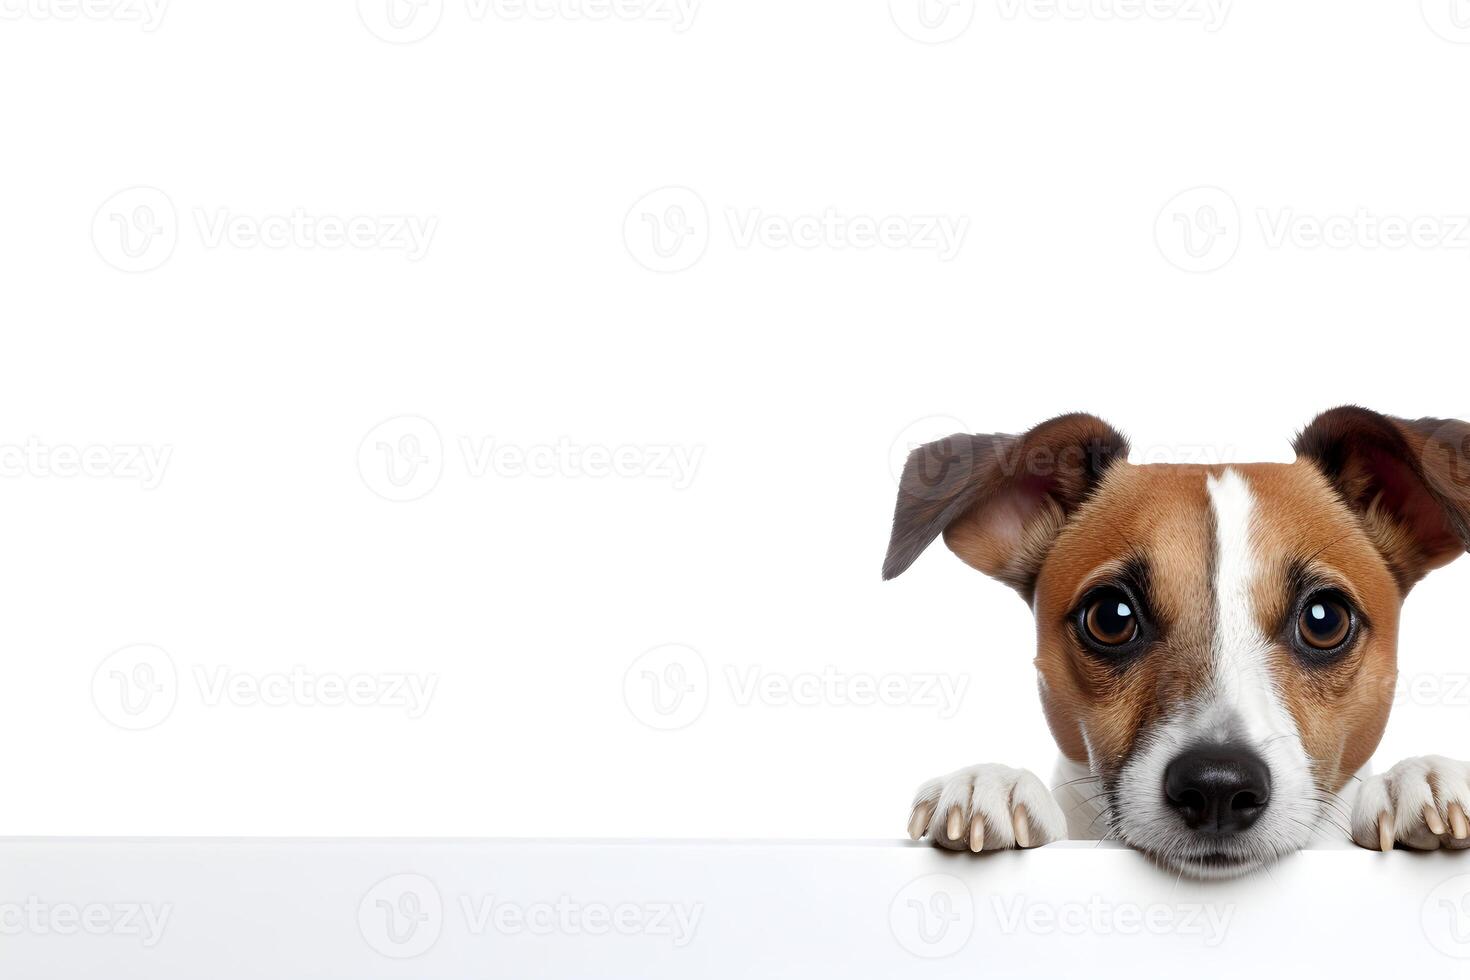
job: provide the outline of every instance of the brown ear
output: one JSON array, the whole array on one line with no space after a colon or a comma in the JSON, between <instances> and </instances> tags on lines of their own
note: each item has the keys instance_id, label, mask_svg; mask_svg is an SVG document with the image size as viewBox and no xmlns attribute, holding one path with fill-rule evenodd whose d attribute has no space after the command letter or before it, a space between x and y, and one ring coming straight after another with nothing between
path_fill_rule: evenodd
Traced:
<instances>
[{"instance_id":1,"label":"brown ear","mask_svg":"<svg viewBox=\"0 0 1470 980\"><path fill-rule=\"evenodd\" d=\"M916 448L908 457L900 483L889 546L882 573L886 580L903 573L942 532L950 548L970 565L1011 585L1027 598L1048 549L1068 517L1092 491L1110 464L1127 458L1128 441L1098 417L1074 413L1053 419L1021 435L956 435Z\"/></svg>"},{"instance_id":2,"label":"brown ear","mask_svg":"<svg viewBox=\"0 0 1470 980\"><path fill-rule=\"evenodd\" d=\"M1470 548L1470 427L1461 421L1426 418L1412 421L1389 417L1355 406L1345 406L1320 414L1293 442L1298 457L1310 461L1327 477L1350 508L1354 510L1405 591L1429 571L1451 561Z\"/></svg>"}]
</instances>

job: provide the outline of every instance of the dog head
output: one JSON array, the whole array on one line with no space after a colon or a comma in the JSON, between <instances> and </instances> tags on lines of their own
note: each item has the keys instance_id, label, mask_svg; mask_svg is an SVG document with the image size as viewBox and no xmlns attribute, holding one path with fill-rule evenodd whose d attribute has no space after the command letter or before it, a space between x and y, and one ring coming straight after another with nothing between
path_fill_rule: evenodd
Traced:
<instances>
[{"instance_id":1,"label":"dog head","mask_svg":"<svg viewBox=\"0 0 1470 980\"><path fill-rule=\"evenodd\" d=\"M1470 425L1451 420L1406 421L1347 406L1318 416L1297 439L1295 463L1220 466L1131 465L1125 438L1097 417L1069 414L1020 435L958 435L918 448L909 456L902 479L883 577L900 575L939 535L962 561L1014 587L1033 606L1038 636L1036 663L1045 716L1062 752L1098 778L1112 833L1168 866L1206 877L1242 873L1303 845L1328 817L1334 794L1372 755L1386 726L1396 675L1396 638L1401 602L1416 580L1470 547Z\"/></svg>"}]
</instances>

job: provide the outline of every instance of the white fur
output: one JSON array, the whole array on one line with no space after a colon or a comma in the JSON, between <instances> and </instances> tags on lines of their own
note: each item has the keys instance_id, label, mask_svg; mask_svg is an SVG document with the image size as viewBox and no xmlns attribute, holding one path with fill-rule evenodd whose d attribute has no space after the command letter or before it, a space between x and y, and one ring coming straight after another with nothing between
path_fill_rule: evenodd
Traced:
<instances>
[{"instance_id":1,"label":"white fur","mask_svg":"<svg viewBox=\"0 0 1470 980\"><path fill-rule=\"evenodd\" d=\"M1378 821L1381 814L1390 815L1395 843L1417 850L1470 848L1470 839L1456 839L1451 832L1436 834L1430 831L1425 820L1425 810L1432 807L1447 831L1451 830L1449 805L1456 802L1464 812L1470 813L1470 764L1440 756L1425 756L1403 760L1383 774L1365 779L1353 807L1352 834L1355 843L1371 849L1379 848Z\"/></svg>"},{"instance_id":2,"label":"white fur","mask_svg":"<svg viewBox=\"0 0 1470 980\"><path fill-rule=\"evenodd\" d=\"M923 784L915 794L914 807L934 807L925 833L936 845L957 850L967 850L972 814L980 813L984 821L984 851L1016 847L1013 817L1017 805L1024 806L1031 838L1030 847L1066 838L1066 820L1057 802L1039 778L1029 771L995 764L982 764L961 769ZM960 808L963 829L959 838L949 838L946 825L952 807Z\"/></svg>"}]
</instances>

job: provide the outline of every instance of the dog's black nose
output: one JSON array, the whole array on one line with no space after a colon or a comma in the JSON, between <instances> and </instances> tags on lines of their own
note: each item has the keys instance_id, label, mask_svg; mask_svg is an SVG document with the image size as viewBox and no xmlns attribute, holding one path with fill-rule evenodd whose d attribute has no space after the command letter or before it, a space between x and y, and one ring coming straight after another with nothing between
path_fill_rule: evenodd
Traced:
<instances>
[{"instance_id":1,"label":"dog's black nose","mask_svg":"<svg viewBox=\"0 0 1470 980\"><path fill-rule=\"evenodd\" d=\"M1169 805L1181 815L1188 827L1205 834L1223 836L1242 832L1253 824L1268 804L1270 792L1270 772L1264 761L1254 752L1236 745L1213 744L1196 746L1177 756L1165 769L1165 795Z\"/></svg>"}]
</instances>

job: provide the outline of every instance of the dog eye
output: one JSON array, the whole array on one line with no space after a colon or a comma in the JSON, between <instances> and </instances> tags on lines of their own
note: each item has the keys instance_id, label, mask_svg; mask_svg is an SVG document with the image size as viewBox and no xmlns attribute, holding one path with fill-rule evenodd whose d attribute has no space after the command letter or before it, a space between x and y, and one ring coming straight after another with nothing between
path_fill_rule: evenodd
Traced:
<instances>
[{"instance_id":1,"label":"dog eye","mask_svg":"<svg viewBox=\"0 0 1470 980\"><path fill-rule=\"evenodd\" d=\"M1101 590L1092 596L1084 608L1082 623L1087 636L1097 644L1104 647L1118 647L1131 642L1138 634L1138 616L1128 595L1119 589L1110 587Z\"/></svg>"},{"instance_id":2,"label":"dog eye","mask_svg":"<svg viewBox=\"0 0 1470 980\"><path fill-rule=\"evenodd\" d=\"M1307 646L1315 650L1334 650L1347 640L1353 626L1353 614L1343 597L1331 592L1318 592L1308 597L1299 616L1298 631L1301 638Z\"/></svg>"}]
</instances>

